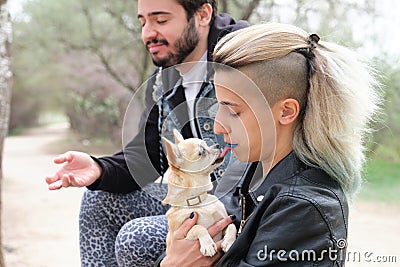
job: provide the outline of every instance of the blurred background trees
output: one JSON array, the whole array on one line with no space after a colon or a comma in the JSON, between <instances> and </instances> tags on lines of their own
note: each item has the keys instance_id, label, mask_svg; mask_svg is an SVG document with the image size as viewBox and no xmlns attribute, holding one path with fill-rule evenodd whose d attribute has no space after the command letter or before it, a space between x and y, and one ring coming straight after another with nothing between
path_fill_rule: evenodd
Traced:
<instances>
[{"instance_id":1,"label":"blurred background trees","mask_svg":"<svg viewBox=\"0 0 400 267\"><path fill-rule=\"evenodd\" d=\"M108 138L120 143L121 128L126 107L132 95L147 78L155 68L140 39L140 26L136 18L137 1L107 0L26 0L22 11L13 18L14 27L13 60L15 75L12 100L10 128L14 132L21 128L38 124L44 121L67 118L71 126L83 139L100 138ZM295 24L311 32L316 32L324 39L338 42L359 50L370 58L375 57L375 66L382 74L383 89L386 94L384 121L375 126L380 129L371 136L370 153L382 155L391 160L400 161L400 142L393 142L400 131L399 103L400 99L400 70L398 62L399 55L388 54L379 35L380 31L374 27L375 22L382 18L382 1L370 0L355 1L349 0L324 1L306 0L287 0L283 1L267 0L219 0L219 12L229 12L236 19L246 19L253 23L264 21L272 21ZM387 1L385 8L391 8Z\"/></svg>"},{"instance_id":2,"label":"blurred background trees","mask_svg":"<svg viewBox=\"0 0 400 267\"><path fill-rule=\"evenodd\" d=\"M6 5L7 0L0 0L0 215L2 212L2 194L1 196L2 189L3 171L2 162L4 138L6 137L8 130L10 99L10 94L12 77L11 64L11 45L12 35L11 18ZM2 215L0 218L0 267L5 266L4 262L2 240Z\"/></svg>"},{"instance_id":3,"label":"blurred background trees","mask_svg":"<svg viewBox=\"0 0 400 267\"><path fill-rule=\"evenodd\" d=\"M118 131L122 126L124 112L131 95L147 76L148 56L140 42L139 25L133 23L135 1L112 1L62 0L58 1L44 0L26 2L23 15L15 23L14 66L16 78L12 101L11 130L38 124L44 114L59 114L67 117L72 128L78 131L82 138L106 137L119 139Z\"/></svg>"}]
</instances>

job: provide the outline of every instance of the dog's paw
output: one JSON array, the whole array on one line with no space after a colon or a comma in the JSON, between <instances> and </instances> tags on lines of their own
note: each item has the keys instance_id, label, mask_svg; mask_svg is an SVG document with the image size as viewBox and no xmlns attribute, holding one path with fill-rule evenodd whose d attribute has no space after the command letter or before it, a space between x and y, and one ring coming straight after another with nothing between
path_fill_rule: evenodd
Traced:
<instances>
[{"instance_id":1,"label":"dog's paw","mask_svg":"<svg viewBox=\"0 0 400 267\"><path fill-rule=\"evenodd\" d=\"M234 243L235 239L231 238L224 238L224 239L221 245L223 251L226 252L229 250L233 243Z\"/></svg>"},{"instance_id":2,"label":"dog's paw","mask_svg":"<svg viewBox=\"0 0 400 267\"><path fill-rule=\"evenodd\" d=\"M215 243L214 242L210 242L210 243L203 245L201 245L200 251L204 256L208 256L210 257L214 256L217 252L217 247Z\"/></svg>"},{"instance_id":3,"label":"dog's paw","mask_svg":"<svg viewBox=\"0 0 400 267\"><path fill-rule=\"evenodd\" d=\"M223 251L226 252L227 252L235 241L236 239L236 235L237 231L235 226L234 224L230 224L226 229L222 244L221 245Z\"/></svg>"}]
</instances>

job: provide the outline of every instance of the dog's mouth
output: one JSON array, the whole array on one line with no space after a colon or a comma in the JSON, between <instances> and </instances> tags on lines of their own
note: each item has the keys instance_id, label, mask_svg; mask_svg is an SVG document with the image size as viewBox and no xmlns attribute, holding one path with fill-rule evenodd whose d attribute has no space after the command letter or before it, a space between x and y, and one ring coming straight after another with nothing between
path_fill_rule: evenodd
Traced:
<instances>
[{"instance_id":1,"label":"dog's mouth","mask_svg":"<svg viewBox=\"0 0 400 267\"><path fill-rule=\"evenodd\" d=\"M219 164L223 162L224 158L224 157L219 156L214 162L213 165Z\"/></svg>"},{"instance_id":2,"label":"dog's mouth","mask_svg":"<svg viewBox=\"0 0 400 267\"><path fill-rule=\"evenodd\" d=\"M223 150L219 155L218 158L214 161L213 165L222 163L226 154L231 150L232 150L232 147L226 146Z\"/></svg>"}]
</instances>

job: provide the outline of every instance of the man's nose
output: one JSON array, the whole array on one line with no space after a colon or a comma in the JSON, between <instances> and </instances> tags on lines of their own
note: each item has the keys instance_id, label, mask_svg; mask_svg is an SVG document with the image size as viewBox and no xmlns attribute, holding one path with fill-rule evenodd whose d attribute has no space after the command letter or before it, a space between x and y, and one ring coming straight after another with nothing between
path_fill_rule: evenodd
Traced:
<instances>
[{"instance_id":1,"label":"man's nose","mask_svg":"<svg viewBox=\"0 0 400 267\"><path fill-rule=\"evenodd\" d=\"M146 24L142 29L142 40L144 43L145 44L149 41L156 39L158 33L157 32L155 28L150 25Z\"/></svg>"}]
</instances>

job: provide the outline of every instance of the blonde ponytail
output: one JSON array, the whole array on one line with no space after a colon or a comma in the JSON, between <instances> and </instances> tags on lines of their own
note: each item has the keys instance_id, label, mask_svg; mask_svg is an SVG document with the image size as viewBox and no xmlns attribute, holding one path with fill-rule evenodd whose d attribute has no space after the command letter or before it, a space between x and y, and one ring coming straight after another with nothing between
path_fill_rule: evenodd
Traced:
<instances>
[{"instance_id":1,"label":"blonde ponytail","mask_svg":"<svg viewBox=\"0 0 400 267\"><path fill-rule=\"evenodd\" d=\"M361 182L361 169L365 159L364 154L364 136L369 131L368 123L378 109L379 97L376 90L378 84L371 69L353 52L343 47L325 42L321 42L314 51L315 57L313 62L314 70L310 78L306 109L304 113L303 122L298 125L294 135L294 149L301 160L310 165L319 167L338 180L345 192L351 197L357 192Z\"/></svg>"}]
</instances>

